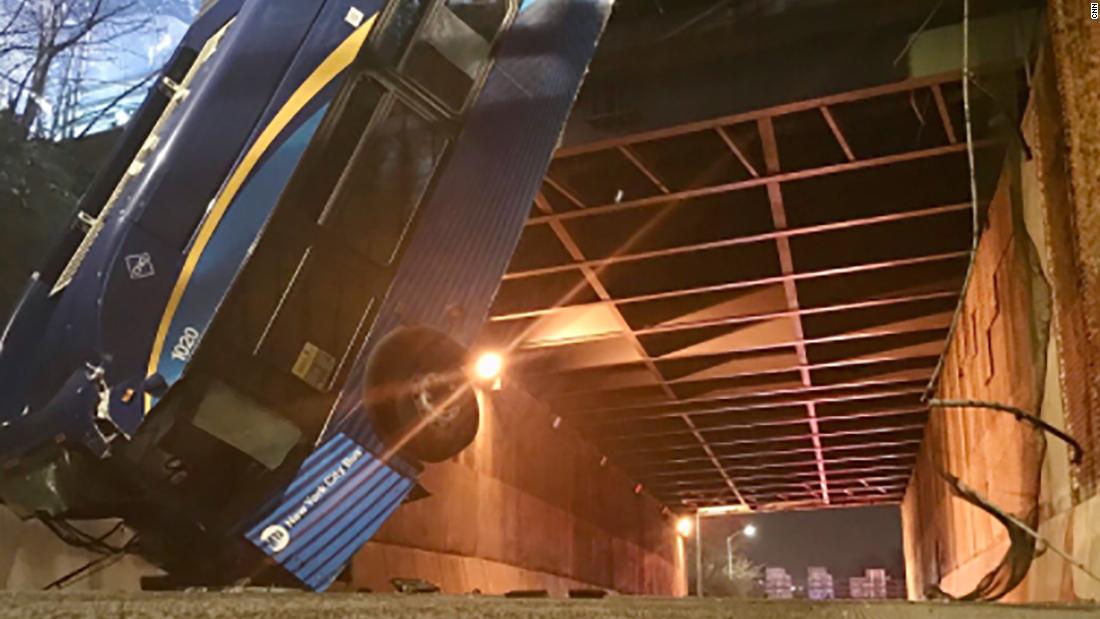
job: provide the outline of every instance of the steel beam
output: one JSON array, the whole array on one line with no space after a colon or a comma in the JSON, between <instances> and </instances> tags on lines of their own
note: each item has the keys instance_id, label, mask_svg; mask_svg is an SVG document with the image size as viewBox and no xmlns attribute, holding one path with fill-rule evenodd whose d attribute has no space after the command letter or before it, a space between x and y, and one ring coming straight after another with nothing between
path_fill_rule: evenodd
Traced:
<instances>
[{"instance_id":1,"label":"steel beam","mask_svg":"<svg viewBox=\"0 0 1100 619\"><path fill-rule=\"evenodd\" d=\"M820 417L822 422L836 422L875 419L926 414L929 410L927 406L903 406L890 409L877 409L873 411ZM724 432L756 429L754 428L791 426L805 424L805 419L781 419L747 423L740 423L726 424L704 427L701 431L712 432ZM661 438L686 434L681 430L670 430L658 432L628 432L610 436L601 433L599 438L603 444L609 441L635 441L648 438Z\"/></svg>"},{"instance_id":2,"label":"steel beam","mask_svg":"<svg viewBox=\"0 0 1100 619\"><path fill-rule=\"evenodd\" d=\"M742 150L736 143L725 127L719 126L714 129L727 147L752 177L757 178L761 175L752 163L751 163Z\"/></svg>"},{"instance_id":3,"label":"steel beam","mask_svg":"<svg viewBox=\"0 0 1100 619\"><path fill-rule=\"evenodd\" d=\"M803 433L769 437L758 437L706 442L712 447L720 447L757 446L767 443L777 443L808 440L813 438L813 433ZM924 429L925 425L921 423L887 427L879 427L856 430L845 430L825 433L821 432L817 434L820 439L830 439L914 431ZM681 451L695 446L681 446L638 448L617 450L601 444L604 452L610 457L616 458L641 454L652 454L673 451ZM815 458L817 458L819 449L824 453L823 448L815 447ZM823 456L817 461L823 463ZM874 446L874 442L866 444Z\"/></svg>"},{"instance_id":4,"label":"steel beam","mask_svg":"<svg viewBox=\"0 0 1100 619\"><path fill-rule=\"evenodd\" d=\"M670 193L670 190L664 182L645 164L631 147L627 146L618 147L619 152L655 186L660 191L665 194Z\"/></svg>"},{"instance_id":5,"label":"steel beam","mask_svg":"<svg viewBox=\"0 0 1100 619\"><path fill-rule=\"evenodd\" d=\"M571 190L567 188L561 183L557 181L547 173L544 180L549 185L575 206L580 209L584 209L588 208L587 204L582 200ZM552 213L547 215L552 217Z\"/></svg>"},{"instance_id":6,"label":"steel beam","mask_svg":"<svg viewBox=\"0 0 1100 619\"><path fill-rule=\"evenodd\" d=\"M579 261L584 261L585 257L579 246L561 222L550 222L551 229L573 259ZM648 352L633 333L631 327L616 306L611 305L612 315L639 355L644 359L650 358ZM724 478L730 491L748 508L748 504L741 495L733 480L726 474L718 462L713 452L701 434L695 431L695 437L701 447L712 459L714 466ZM609 301L611 297L595 270L584 266L581 271L589 285L603 302ZM646 367L662 386L666 396L673 400L678 398L652 360L646 362ZM694 423L686 413L680 416L688 427L693 427ZM545 207L549 209L549 204L544 202Z\"/></svg>"},{"instance_id":7,"label":"steel beam","mask_svg":"<svg viewBox=\"0 0 1100 619\"><path fill-rule=\"evenodd\" d=\"M782 310L745 314L713 319L681 322L671 321L648 327L634 328L635 335L652 335L721 326L730 326L746 323L752 323L796 316L811 316L839 312L886 307L924 301L954 298L959 296L958 289L927 292L926 293L883 297L853 302L811 307L803 307L796 311ZM527 348L556 348L584 344L619 337L618 333L601 333L559 340L528 342ZM566 369L553 369L538 374L538 376L569 373L582 370ZM628 366L635 362L605 365L601 367ZM822 364L811 368L815 370L830 364Z\"/></svg>"},{"instance_id":8,"label":"steel beam","mask_svg":"<svg viewBox=\"0 0 1100 619\"><path fill-rule=\"evenodd\" d=\"M871 470L866 477L861 479L836 479L831 482L835 490L840 491L849 488L858 488L906 485L911 475L911 471L895 474L875 474ZM646 488L655 493L669 493L686 494L697 492L719 491L726 486L719 480L707 483L695 483L654 486L646 484ZM749 483L743 478L738 478L739 485L744 493L751 496L760 491L786 488L801 487L807 482L800 479L782 479L770 482ZM864 480L871 486L864 486Z\"/></svg>"},{"instance_id":9,"label":"steel beam","mask_svg":"<svg viewBox=\"0 0 1100 619\"><path fill-rule=\"evenodd\" d=\"M679 465L691 465L702 462L710 463L708 459L695 456L684 457L662 458L657 463L651 458L646 458L643 453L641 458L630 460L621 456L615 459L616 464L626 469L636 469L647 465L662 467L656 472L644 473L649 475L662 474L676 475L687 472L713 471L709 466L704 469L673 469L668 467ZM905 449L918 447L921 441L917 439L902 439L888 442L878 442L874 445L847 445L825 446L824 451L830 453L860 451L871 449ZM758 460L764 457L787 456L814 452L811 447L777 450L770 450L766 452L746 452L735 454L724 454L719 459L724 462L740 460ZM755 464L750 465L756 468L768 466L776 468L789 466L790 463ZM889 456L866 456L870 458L888 457ZM812 465L813 460L806 460L807 465ZM916 451L912 451L911 457L916 457ZM635 470L633 474L641 474Z\"/></svg>"},{"instance_id":10,"label":"steel beam","mask_svg":"<svg viewBox=\"0 0 1100 619\"><path fill-rule=\"evenodd\" d=\"M589 207L585 209L532 217L528 220L527 225L534 225L551 221L565 221L665 204L703 197L728 193L765 186L771 183L783 183L838 174L962 153L968 149L966 144L953 144L846 162L764 176L704 187L683 190L631 200ZM984 148L996 143L991 140L981 140L974 143L975 148Z\"/></svg>"},{"instance_id":11,"label":"steel beam","mask_svg":"<svg viewBox=\"0 0 1100 619\"><path fill-rule=\"evenodd\" d=\"M938 355L888 355L886 356L869 358L862 356L818 364L798 364L723 374L709 375L702 378L697 378L691 375L664 381L670 385L689 385L786 374L804 369L811 371L834 369L861 368L900 361L915 361L921 359L928 359L930 368L935 365ZM630 386L613 389L595 389L585 388L574 390L559 387L554 383L553 393L570 396L585 395L608 394L612 395L626 392L651 385ZM525 379L543 381L555 373L524 373ZM593 368L586 368L582 370L572 370L558 374L583 373ZM618 366L595 366L599 368Z\"/></svg>"},{"instance_id":12,"label":"steel beam","mask_svg":"<svg viewBox=\"0 0 1100 619\"><path fill-rule=\"evenodd\" d=\"M943 94L941 84L931 84L931 88L940 118L948 140L950 144L958 144L958 138L956 133Z\"/></svg>"},{"instance_id":13,"label":"steel beam","mask_svg":"<svg viewBox=\"0 0 1100 619\"><path fill-rule=\"evenodd\" d=\"M857 468L829 469L829 473L839 482L848 479L857 479L861 477L874 476L909 477L913 472L913 466L896 464L887 466L870 466ZM646 483L648 489L694 487L698 485L713 485L721 483L723 479L713 478L713 472L711 477L690 479L678 478ZM749 482L757 482L770 483L798 477L804 477L817 478L817 471L803 471L790 473L775 473L763 475L737 475L738 484L745 484Z\"/></svg>"},{"instance_id":14,"label":"steel beam","mask_svg":"<svg viewBox=\"0 0 1100 619\"><path fill-rule=\"evenodd\" d=\"M828 106L822 105L819 109L825 121L842 150L847 160L851 162L857 160L849 143L835 119Z\"/></svg>"},{"instance_id":15,"label":"steel beam","mask_svg":"<svg viewBox=\"0 0 1100 619\"><path fill-rule=\"evenodd\" d=\"M572 271L585 267L602 268L613 265L686 254L764 242L779 241L792 238L836 231L941 215L969 210L972 206L968 203L958 203L853 219L793 228L785 228L772 231L718 240L633 253L620 254L607 257L506 273L503 277L505 281Z\"/></svg>"},{"instance_id":16,"label":"steel beam","mask_svg":"<svg viewBox=\"0 0 1100 619\"><path fill-rule=\"evenodd\" d=\"M533 318L571 310L615 304L619 305L655 301L694 295L737 290L754 287L781 284L788 280L799 281L833 277L955 260L969 256L969 250L958 250L927 255L811 271L717 284L692 288L672 290L641 294L590 303L568 305L496 315L490 319L495 322Z\"/></svg>"},{"instance_id":17,"label":"steel beam","mask_svg":"<svg viewBox=\"0 0 1100 619\"><path fill-rule=\"evenodd\" d=\"M821 403L834 402L846 402L918 394L923 394L926 383L922 385L920 379L885 379L860 381L821 386L777 389L765 392L728 396L684 398L672 403L650 403L595 409L585 409L572 413L569 417L572 423L583 422L580 426L587 429L608 426L626 422L633 423L641 419L654 419L677 417L684 411L659 410L669 406L690 408L690 414L726 414L735 412L804 406L808 398ZM610 413L626 415L616 419L592 419Z\"/></svg>"},{"instance_id":18,"label":"steel beam","mask_svg":"<svg viewBox=\"0 0 1100 619\"><path fill-rule=\"evenodd\" d=\"M630 144L680 136L686 134L711 130L720 127L755 121L764 117L772 117L859 101L947 83L958 82L961 76L959 70L941 74L911 78L896 82L793 102L750 111L682 124L670 127L635 133L564 147L557 151L556 158L565 158Z\"/></svg>"},{"instance_id":19,"label":"steel beam","mask_svg":"<svg viewBox=\"0 0 1100 619\"><path fill-rule=\"evenodd\" d=\"M786 280L783 284L788 310L797 313L792 323L796 341L795 350L801 367L799 373L803 385L808 388L813 388L812 376L807 367L809 363L804 329L800 314L800 303L797 288L793 280ZM816 451L817 464L822 500L825 504L829 504L829 488L823 458L820 432L816 411L816 402L808 400L805 404L812 443ZM757 126L763 148L767 172L770 178L778 174L781 168L777 142L771 117L758 119ZM778 231L788 230L788 221L780 185L777 181L767 184L767 189L774 229ZM793 275L796 271L792 252L788 237L779 237L775 239L782 275Z\"/></svg>"}]
</instances>

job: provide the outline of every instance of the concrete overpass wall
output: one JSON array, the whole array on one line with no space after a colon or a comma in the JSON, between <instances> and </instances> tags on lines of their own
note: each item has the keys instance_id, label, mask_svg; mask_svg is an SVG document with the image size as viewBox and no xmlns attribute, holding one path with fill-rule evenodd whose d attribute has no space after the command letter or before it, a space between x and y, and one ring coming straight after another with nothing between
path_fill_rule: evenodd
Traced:
<instances>
[{"instance_id":1,"label":"concrete overpass wall","mask_svg":"<svg viewBox=\"0 0 1100 619\"><path fill-rule=\"evenodd\" d=\"M634 483L612 467L600 467L600 455L564 426L557 429L541 405L518 390L511 389L495 394L493 408L484 417L476 443L453 461L431 466L421 480L433 496L402 507L352 562L352 587L391 592L390 577L419 577L438 583L447 593L466 593L476 589L488 594L520 589L544 589L561 597L571 588L603 588L630 594L685 595L684 547L658 503L646 493L634 494ZM0 589L37 590L99 556L66 546L38 522L23 522L0 508ZM75 590L138 590L142 577L159 571L135 556L126 556L72 585ZM81 525L93 535L108 532L111 522L88 522ZM130 533L119 532L106 541L117 544L125 542Z\"/></svg>"},{"instance_id":2,"label":"concrete overpass wall","mask_svg":"<svg viewBox=\"0 0 1100 619\"><path fill-rule=\"evenodd\" d=\"M0 590L29 591L39 590L61 577L81 568L100 557L100 555L70 547L59 540L38 521L22 522L7 510L0 506ZM141 576L159 574L158 570L138 557L128 555L100 566L83 578L76 580L68 588L75 591L92 590L139 591ZM102 535L113 529L112 521L80 522L81 528L94 535ZM128 531L120 531L105 539L107 543L118 545L125 543L132 534Z\"/></svg>"},{"instance_id":3,"label":"concrete overpass wall","mask_svg":"<svg viewBox=\"0 0 1100 619\"><path fill-rule=\"evenodd\" d=\"M402 507L355 558L352 567L352 587L390 592L389 578L416 577L432 581L448 593L464 593L476 590L488 594L520 589L544 589L561 596L570 588L597 587L628 594L685 595L684 547L674 530L674 521L648 493L635 494L633 482L611 466L601 466L601 456L564 425L554 429L554 420L541 405L517 388L494 393L492 409L484 415L476 443L452 461L431 467L421 480L433 496Z\"/></svg>"},{"instance_id":4,"label":"concrete overpass wall","mask_svg":"<svg viewBox=\"0 0 1100 619\"><path fill-rule=\"evenodd\" d=\"M966 593L1000 561L1009 544L1004 529L985 513L950 495L936 469L946 469L1004 509L1022 517L1037 506L1040 534L1096 572L1100 570L1100 424L1097 323L1100 319L1100 176L1100 100L1100 29L1089 19L1087 3L1050 2L1051 47L1043 52L1022 130L1034 158L1007 172L990 209L958 329L952 338L937 396L993 400L1039 412L1045 420L1070 432L1086 449L1081 466L1071 465L1067 448L1057 439L1048 439L1045 455L1032 430L1008 415L972 409L932 413L915 474L902 505L910 596L919 599L933 583L954 595ZM1024 582L1006 597L1006 602L1100 600L1100 584L1048 550L1035 559Z\"/></svg>"}]
</instances>

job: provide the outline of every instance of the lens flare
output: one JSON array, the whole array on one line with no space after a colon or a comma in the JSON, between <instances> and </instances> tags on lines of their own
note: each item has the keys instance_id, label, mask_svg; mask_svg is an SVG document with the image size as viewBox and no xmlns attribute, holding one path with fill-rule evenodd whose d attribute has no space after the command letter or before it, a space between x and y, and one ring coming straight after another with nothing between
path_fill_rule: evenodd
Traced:
<instances>
[{"instance_id":1,"label":"lens flare","mask_svg":"<svg viewBox=\"0 0 1100 619\"><path fill-rule=\"evenodd\" d=\"M500 377L504 364L503 356L495 352L487 352L480 355L476 361L474 367L474 372L478 379L485 381L493 381Z\"/></svg>"},{"instance_id":2,"label":"lens flare","mask_svg":"<svg viewBox=\"0 0 1100 619\"><path fill-rule=\"evenodd\" d=\"M694 531L694 522L692 517L688 516L684 516L679 518L676 524L676 532L682 537L686 538L691 536Z\"/></svg>"}]
</instances>

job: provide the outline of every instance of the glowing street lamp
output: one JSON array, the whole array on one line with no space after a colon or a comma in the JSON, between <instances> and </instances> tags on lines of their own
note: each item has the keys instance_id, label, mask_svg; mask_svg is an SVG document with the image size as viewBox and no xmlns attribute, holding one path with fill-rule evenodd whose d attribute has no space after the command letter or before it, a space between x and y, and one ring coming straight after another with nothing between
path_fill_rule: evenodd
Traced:
<instances>
[{"instance_id":1,"label":"glowing street lamp","mask_svg":"<svg viewBox=\"0 0 1100 619\"><path fill-rule=\"evenodd\" d=\"M501 354L496 352L488 351L481 354L475 361L472 370L475 379L482 384L487 385L493 390L498 390L501 386L501 381L504 365L504 360Z\"/></svg>"},{"instance_id":2,"label":"glowing street lamp","mask_svg":"<svg viewBox=\"0 0 1100 619\"><path fill-rule=\"evenodd\" d=\"M676 527L676 531L679 536L683 538L691 537L694 531L694 519L690 516L683 516L677 520Z\"/></svg>"},{"instance_id":3,"label":"glowing street lamp","mask_svg":"<svg viewBox=\"0 0 1100 619\"><path fill-rule=\"evenodd\" d=\"M475 364L475 372L477 377L485 381L492 381L499 377L503 369L503 358L499 353L493 352L486 352L479 356Z\"/></svg>"},{"instance_id":4,"label":"glowing street lamp","mask_svg":"<svg viewBox=\"0 0 1100 619\"><path fill-rule=\"evenodd\" d=\"M733 549L732 541L738 536L743 535L748 538L755 538L758 530L754 524L750 523L745 525L742 529L731 534L726 538L727 554L727 573L732 580L733 574Z\"/></svg>"}]
</instances>

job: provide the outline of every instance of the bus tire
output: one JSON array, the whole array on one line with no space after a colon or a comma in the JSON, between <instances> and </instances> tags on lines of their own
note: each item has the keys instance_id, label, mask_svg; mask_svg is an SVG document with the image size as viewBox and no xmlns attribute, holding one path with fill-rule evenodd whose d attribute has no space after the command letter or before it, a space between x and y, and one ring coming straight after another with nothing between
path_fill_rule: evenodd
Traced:
<instances>
[{"instance_id":1,"label":"bus tire","mask_svg":"<svg viewBox=\"0 0 1100 619\"><path fill-rule=\"evenodd\" d=\"M473 442L479 427L480 409L477 394L465 374L468 357L466 348L442 332L426 327L401 327L384 337L372 353L367 369L364 397L375 426L386 445L418 460L429 463L442 462L455 456Z\"/></svg>"}]
</instances>

